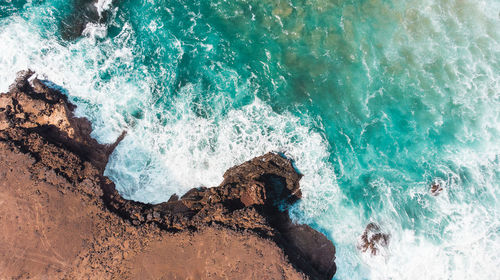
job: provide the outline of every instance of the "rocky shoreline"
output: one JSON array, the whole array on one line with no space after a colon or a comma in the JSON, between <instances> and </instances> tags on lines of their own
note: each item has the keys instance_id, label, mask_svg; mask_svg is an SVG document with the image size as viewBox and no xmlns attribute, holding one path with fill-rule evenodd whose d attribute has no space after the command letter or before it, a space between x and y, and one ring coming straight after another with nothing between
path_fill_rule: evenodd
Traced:
<instances>
[{"instance_id":1,"label":"rocky shoreline","mask_svg":"<svg viewBox=\"0 0 500 280\"><path fill-rule=\"evenodd\" d=\"M102 145L90 137L91 126L87 119L73 117L74 107L60 91L49 88L30 71L20 73L8 93L0 94L0 182L0 226L6 229L6 238L0 242L0 270L5 278L108 278L225 279L229 278L248 279L331 279L335 273L335 247L325 236L306 225L298 225L291 222L286 208L301 198L299 183L301 175L296 172L289 160L277 154L269 153L226 170L223 182L217 187L192 189L181 197L173 195L168 202L154 205L125 200L116 190L113 182L102 175L110 154L125 135L124 132L113 145Z\"/></svg>"}]
</instances>

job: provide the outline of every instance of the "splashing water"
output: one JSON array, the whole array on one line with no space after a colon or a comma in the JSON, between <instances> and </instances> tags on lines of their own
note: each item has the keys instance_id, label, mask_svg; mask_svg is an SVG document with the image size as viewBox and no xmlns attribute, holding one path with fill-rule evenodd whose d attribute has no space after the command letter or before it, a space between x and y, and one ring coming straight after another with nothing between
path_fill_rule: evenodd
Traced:
<instances>
[{"instance_id":1,"label":"splashing water","mask_svg":"<svg viewBox=\"0 0 500 280\"><path fill-rule=\"evenodd\" d=\"M5 92L19 70L29 68L66 89L72 101L78 105L77 114L89 118L94 126L93 136L102 142L112 142L124 129L129 132L110 159L106 173L125 197L146 202L160 202L200 185L213 186L218 184L227 168L271 150L284 152L293 159L304 176L301 181L304 197L292 210L293 219L312 225L333 240L337 248L337 279L495 279L500 273L500 31L500 2L493 0L407 0L335 1L328 0L233 1L131 0L113 1L10 0L0 3L0 90ZM375 256L357 248L364 229L372 221L391 236L388 246ZM82 37L68 42L63 34L73 27L62 24L89 3L96 8L100 21L84 23ZM430 194L431 182L439 182L443 190L437 197Z\"/></svg>"}]
</instances>

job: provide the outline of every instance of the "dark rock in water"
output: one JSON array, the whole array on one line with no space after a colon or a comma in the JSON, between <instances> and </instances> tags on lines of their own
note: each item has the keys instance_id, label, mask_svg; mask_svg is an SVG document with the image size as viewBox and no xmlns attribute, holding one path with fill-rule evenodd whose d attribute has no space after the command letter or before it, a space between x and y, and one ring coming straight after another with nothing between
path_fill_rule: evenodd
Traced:
<instances>
[{"instance_id":1,"label":"dark rock in water","mask_svg":"<svg viewBox=\"0 0 500 280\"><path fill-rule=\"evenodd\" d=\"M335 260L335 247L323 234L306 225L297 225L290 220L287 207L301 198L299 182L302 175L298 174L289 160L275 153L266 154L229 169L225 172L223 182L217 187L208 188L204 187L193 188L180 198L174 195L166 202L155 205L140 203L124 199L117 191L113 182L103 175L110 154L125 135L124 132L113 145L102 145L90 137L91 125L86 119L74 117L72 112L75 107L58 91L46 86L36 78L32 78L33 72L27 71L20 74L8 93L0 95L0 142L6 142L33 156L39 164L52 170L76 186L82 186L89 196L100 197L106 208L137 227L155 226L167 232L197 231L214 225L239 232L252 232L264 239L273 241L287 256L293 266L313 279L331 279L336 271ZM389 236L378 232L368 236L368 231L379 230L377 225L369 225L364 235L365 247L373 249L380 244L387 243ZM94 180L101 187L98 191L91 186Z\"/></svg>"},{"instance_id":2,"label":"dark rock in water","mask_svg":"<svg viewBox=\"0 0 500 280\"><path fill-rule=\"evenodd\" d=\"M361 237L361 243L359 247L363 252L370 251L372 255L377 255L381 247L387 247L390 239L390 235L382 232L380 227L374 223L369 223L365 229L364 233Z\"/></svg>"},{"instance_id":3,"label":"dark rock in water","mask_svg":"<svg viewBox=\"0 0 500 280\"><path fill-rule=\"evenodd\" d=\"M109 15L109 11L104 11L100 14L96 5L98 1L96 0L73 0L72 7L73 9L67 17L61 21L60 28L61 35L64 40L73 40L81 36L88 23L106 23L108 19Z\"/></svg>"},{"instance_id":4,"label":"dark rock in water","mask_svg":"<svg viewBox=\"0 0 500 280\"><path fill-rule=\"evenodd\" d=\"M431 195L436 196L440 194L443 190L443 188L439 182L435 181L436 182L433 182L430 189Z\"/></svg>"}]
</instances>

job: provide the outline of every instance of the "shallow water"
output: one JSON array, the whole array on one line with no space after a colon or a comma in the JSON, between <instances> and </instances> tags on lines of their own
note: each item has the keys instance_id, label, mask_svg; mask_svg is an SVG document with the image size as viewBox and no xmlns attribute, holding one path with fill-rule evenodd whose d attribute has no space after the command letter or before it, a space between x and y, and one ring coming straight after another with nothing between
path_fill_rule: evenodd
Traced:
<instances>
[{"instance_id":1,"label":"shallow water","mask_svg":"<svg viewBox=\"0 0 500 280\"><path fill-rule=\"evenodd\" d=\"M183 193L192 187L218 185L225 169L271 150L283 152L295 160L299 170L305 175L301 181L304 197L292 210L294 220L308 223L328 236L337 246L337 279L495 279L500 273L500 36L500 2L496 0L342 1L329 0L289 1L187 1L141 0L99 1L99 14L108 16L99 23L86 24L81 38L67 41L65 21L82 11L67 0L3 0L0 7L0 91L6 91L18 70L29 68L66 89L72 101L78 104L77 114L90 118L94 128L93 136L102 142L112 142L124 129L129 132L112 156L106 171L126 198L147 202L162 202L174 193ZM376 256L356 249L366 224L374 222L391 235L389 246ZM433 181L438 181L445 188L439 196L432 196L429 190Z\"/></svg>"}]
</instances>

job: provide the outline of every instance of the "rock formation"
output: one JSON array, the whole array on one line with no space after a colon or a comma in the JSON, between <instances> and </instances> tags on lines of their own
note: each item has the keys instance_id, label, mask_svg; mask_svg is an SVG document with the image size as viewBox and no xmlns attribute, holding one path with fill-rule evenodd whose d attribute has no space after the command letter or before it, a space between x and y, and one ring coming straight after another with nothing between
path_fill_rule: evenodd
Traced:
<instances>
[{"instance_id":1,"label":"rock formation","mask_svg":"<svg viewBox=\"0 0 500 280\"><path fill-rule=\"evenodd\" d=\"M109 16L110 10L99 11L98 4L98 0L72 0L71 4L71 12L61 21L60 28L61 37L65 40L74 40L81 36L83 31L87 26L87 24L103 24L107 22Z\"/></svg>"},{"instance_id":2,"label":"rock formation","mask_svg":"<svg viewBox=\"0 0 500 280\"><path fill-rule=\"evenodd\" d=\"M431 185L430 191L431 195L436 196L440 194L443 190L443 188L439 182L438 181L434 181Z\"/></svg>"},{"instance_id":3,"label":"rock formation","mask_svg":"<svg viewBox=\"0 0 500 280\"><path fill-rule=\"evenodd\" d=\"M381 248L387 247L389 243L390 235L382 232L380 226L374 223L369 223L366 227L361 237L361 243L358 248L364 252L369 251L373 256L377 255Z\"/></svg>"},{"instance_id":4,"label":"rock formation","mask_svg":"<svg viewBox=\"0 0 500 280\"><path fill-rule=\"evenodd\" d=\"M33 77L34 72L26 71L20 74L7 93L0 95L0 145L2 166L0 196L0 226L9 228L5 242L0 241L0 247L14 254L0 254L0 271L9 271L3 276L24 278L45 274L51 278L92 277L149 278L141 272L147 272L150 278L259 278L292 278L331 279L335 272L335 247L325 236L306 225L295 225L288 216L287 207L301 198L299 183L301 175L296 172L289 160L275 153L269 153L228 169L220 186L211 188L193 188L179 199L175 194L166 202L154 205L126 200L117 192L112 181L102 175L110 154L125 134L121 135L114 145L102 145L90 137L91 126L87 119L73 117L73 106L63 94ZM23 244L36 243L33 238L41 242L33 254L53 258L49 261L30 257ZM38 264L34 268L11 265L27 258ZM180 257L197 259L199 263L188 264L174 258L176 254ZM16 201L15 205L3 204L3 200ZM32 212L22 209L31 209L36 206L37 211ZM213 248L214 244L220 244L223 248ZM138 267L139 260L147 261ZM210 262L217 266L206 266Z\"/></svg>"}]
</instances>

